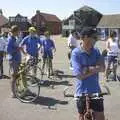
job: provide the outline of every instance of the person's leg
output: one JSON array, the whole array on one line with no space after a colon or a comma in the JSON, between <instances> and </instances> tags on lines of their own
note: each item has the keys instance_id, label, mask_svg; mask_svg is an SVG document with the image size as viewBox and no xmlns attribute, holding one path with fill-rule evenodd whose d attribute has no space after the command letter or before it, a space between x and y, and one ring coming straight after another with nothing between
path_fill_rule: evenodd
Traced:
<instances>
[{"instance_id":1,"label":"person's leg","mask_svg":"<svg viewBox=\"0 0 120 120\"><path fill-rule=\"evenodd\" d=\"M3 63L1 59L0 60L0 77L2 77L3 73L2 66L3 68L2 63Z\"/></svg>"},{"instance_id":2,"label":"person's leg","mask_svg":"<svg viewBox=\"0 0 120 120\"><path fill-rule=\"evenodd\" d=\"M80 97L76 102L77 107L78 111L78 120L84 120L84 113L83 115L86 105L85 97Z\"/></svg>"},{"instance_id":3,"label":"person's leg","mask_svg":"<svg viewBox=\"0 0 120 120\"><path fill-rule=\"evenodd\" d=\"M116 81L117 79L116 80L117 75L116 77L117 64L117 61L114 57L113 64L113 72L114 76L113 80Z\"/></svg>"},{"instance_id":4,"label":"person's leg","mask_svg":"<svg viewBox=\"0 0 120 120\"><path fill-rule=\"evenodd\" d=\"M95 118L95 120L105 120L104 112L94 112Z\"/></svg>"},{"instance_id":5,"label":"person's leg","mask_svg":"<svg viewBox=\"0 0 120 120\"><path fill-rule=\"evenodd\" d=\"M47 65L46 69L47 67L47 76L50 77L50 59L48 55L47 57L47 62L46 67Z\"/></svg>"},{"instance_id":6,"label":"person's leg","mask_svg":"<svg viewBox=\"0 0 120 120\"><path fill-rule=\"evenodd\" d=\"M37 55L34 59L33 57L34 61L33 59L34 64L33 68L34 66L33 71L33 75L36 76L37 72L37 68L38 58Z\"/></svg>"},{"instance_id":7,"label":"person's leg","mask_svg":"<svg viewBox=\"0 0 120 120\"><path fill-rule=\"evenodd\" d=\"M84 120L84 115L79 113L78 120Z\"/></svg>"},{"instance_id":8,"label":"person's leg","mask_svg":"<svg viewBox=\"0 0 120 120\"><path fill-rule=\"evenodd\" d=\"M71 57L72 51L76 48L73 46L71 47L70 58L70 69L73 70L71 59Z\"/></svg>"},{"instance_id":9,"label":"person's leg","mask_svg":"<svg viewBox=\"0 0 120 120\"><path fill-rule=\"evenodd\" d=\"M50 71L50 75L53 75L53 65L52 61L53 57L51 57L53 56L49 57L49 65Z\"/></svg>"},{"instance_id":10,"label":"person's leg","mask_svg":"<svg viewBox=\"0 0 120 120\"><path fill-rule=\"evenodd\" d=\"M12 97L15 98L16 96L14 94L13 85L13 81L17 78L18 74L17 75L19 67L19 63L15 63L14 61L11 61L9 62L11 71L10 70L11 74L10 72L11 76L11 84L10 82L11 85L12 95L13 93Z\"/></svg>"},{"instance_id":11,"label":"person's leg","mask_svg":"<svg viewBox=\"0 0 120 120\"><path fill-rule=\"evenodd\" d=\"M1 50L0 55L0 75L2 78L3 74L3 52Z\"/></svg>"},{"instance_id":12,"label":"person's leg","mask_svg":"<svg viewBox=\"0 0 120 120\"><path fill-rule=\"evenodd\" d=\"M112 57L110 56L108 56L107 63L108 61L105 73L106 79L106 81L108 81L108 77L110 73L110 68L112 61Z\"/></svg>"},{"instance_id":13,"label":"person's leg","mask_svg":"<svg viewBox=\"0 0 120 120\"><path fill-rule=\"evenodd\" d=\"M42 74L44 74L44 70L46 62L46 58L44 57L43 56L43 61L42 70Z\"/></svg>"},{"instance_id":14,"label":"person's leg","mask_svg":"<svg viewBox=\"0 0 120 120\"><path fill-rule=\"evenodd\" d=\"M1 74L3 77L3 58L2 60L1 63L2 61L1 66Z\"/></svg>"},{"instance_id":15,"label":"person's leg","mask_svg":"<svg viewBox=\"0 0 120 120\"><path fill-rule=\"evenodd\" d=\"M94 112L93 116L94 115L95 120L105 120L104 111L104 105L102 97L101 99L95 99L91 100L91 108L92 108Z\"/></svg>"}]
</instances>

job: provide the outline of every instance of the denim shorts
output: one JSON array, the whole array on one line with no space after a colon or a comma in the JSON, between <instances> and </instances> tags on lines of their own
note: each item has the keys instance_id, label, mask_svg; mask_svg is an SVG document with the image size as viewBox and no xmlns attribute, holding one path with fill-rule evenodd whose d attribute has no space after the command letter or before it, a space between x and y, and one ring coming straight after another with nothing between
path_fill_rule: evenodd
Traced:
<instances>
[{"instance_id":1,"label":"denim shorts","mask_svg":"<svg viewBox=\"0 0 120 120\"><path fill-rule=\"evenodd\" d=\"M103 99L91 99L90 102L90 107L93 111L98 112L103 112L104 110L104 108ZM77 103L77 108L79 113L83 114L86 107L86 98L85 97L81 97L77 100L76 105Z\"/></svg>"},{"instance_id":2,"label":"denim shorts","mask_svg":"<svg viewBox=\"0 0 120 120\"><path fill-rule=\"evenodd\" d=\"M10 69L10 73L13 74L17 73L18 72L20 63L18 61L18 63L13 61L9 61Z\"/></svg>"},{"instance_id":3,"label":"denim shorts","mask_svg":"<svg viewBox=\"0 0 120 120\"><path fill-rule=\"evenodd\" d=\"M108 56L107 59L108 60L108 64L114 63L112 64L117 63L117 58L116 60L117 56Z\"/></svg>"}]
</instances>

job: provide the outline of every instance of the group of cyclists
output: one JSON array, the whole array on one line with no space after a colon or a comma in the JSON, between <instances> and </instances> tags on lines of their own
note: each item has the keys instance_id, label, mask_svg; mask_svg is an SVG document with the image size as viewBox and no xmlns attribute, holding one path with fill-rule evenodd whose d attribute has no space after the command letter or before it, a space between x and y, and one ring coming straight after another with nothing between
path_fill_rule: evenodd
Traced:
<instances>
[{"instance_id":1,"label":"group of cyclists","mask_svg":"<svg viewBox=\"0 0 120 120\"><path fill-rule=\"evenodd\" d=\"M29 35L23 38L18 45L18 41L19 31L20 33L18 26L15 25L11 27L9 35L7 39L7 41L6 50L9 62L10 68L11 79L13 80L16 79L18 71L19 71L19 67L23 59L22 59L24 56L28 58L34 57L33 58L37 59L39 56L43 58L43 60L42 71L44 75L44 69L47 57L48 59L49 57L51 72L47 73L49 77L50 76L53 74L52 62L53 56L53 51L54 53L56 49L55 46L54 42L50 37L50 32L48 31L45 32L44 35L45 36L44 39L40 39L40 38L37 34L35 27L31 27L28 29ZM41 55L43 56L40 56ZM14 98L14 95L13 96Z\"/></svg>"},{"instance_id":2,"label":"group of cyclists","mask_svg":"<svg viewBox=\"0 0 120 120\"><path fill-rule=\"evenodd\" d=\"M68 45L70 49L70 55L69 53L70 63L71 67L73 71L73 75L76 77L75 88L75 97L78 98L77 101L77 107L79 115L79 120L84 120L84 114L85 104L84 95L87 94L91 95L94 93L101 93L101 90L99 82L99 72L105 72L106 78L107 80L109 71L111 64L113 64L114 79L116 82L116 69L117 69L115 65L116 61L116 57L118 56L119 46L119 41L116 37L117 35L115 31L112 31L106 43L107 57L108 55L107 60L108 60L106 70L105 67L104 58L100 52L99 49L94 47L95 44L98 39L98 35L96 29L86 28L81 31L79 35L76 31L72 31L68 39ZM10 68L12 80L16 79L20 64L22 60L22 55L32 57L37 59L40 55L39 53L41 53L43 58L42 73L44 74L45 63L46 63L48 56L51 70L48 74L50 77L53 73L53 69L52 64L53 54L56 50L54 41L50 38L50 32L46 31L44 34L46 39L42 40L41 40L39 36L36 34L36 30L33 26L28 29L29 35L23 38L19 44L17 42L19 34L19 30L18 26L14 25L13 27L12 25L9 35L9 37L5 36L7 39L7 44L5 48L8 55L8 57ZM94 110L95 116L95 120L105 120L104 113L104 106L103 99L99 98L101 99L94 99L90 101L90 105L93 110ZM1 52L0 53L0 60L1 60L0 64L4 64L3 63L3 56ZM1 65L1 72L1 76L3 73L3 66ZM81 40L78 43L77 40Z\"/></svg>"}]
</instances>

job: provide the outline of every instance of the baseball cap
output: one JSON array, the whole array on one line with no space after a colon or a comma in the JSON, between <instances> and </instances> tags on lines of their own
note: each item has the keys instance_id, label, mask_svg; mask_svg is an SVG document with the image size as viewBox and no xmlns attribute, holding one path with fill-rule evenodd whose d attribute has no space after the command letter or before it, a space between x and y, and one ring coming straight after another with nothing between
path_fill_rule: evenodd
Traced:
<instances>
[{"instance_id":1,"label":"baseball cap","mask_svg":"<svg viewBox=\"0 0 120 120\"><path fill-rule=\"evenodd\" d=\"M50 33L51 32L47 31L43 34L46 36L50 35Z\"/></svg>"},{"instance_id":2,"label":"baseball cap","mask_svg":"<svg viewBox=\"0 0 120 120\"><path fill-rule=\"evenodd\" d=\"M82 37L86 35L89 37L92 37L94 35L98 35L98 32L94 29L88 28L83 29L80 33L81 38Z\"/></svg>"},{"instance_id":3,"label":"baseball cap","mask_svg":"<svg viewBox=\"0 0 120 120\"><path fill-rule=\"evenodd\" d=\"M29 27L28 31L31 32L36 32L36 31L35 27Z\"/></svg>"}]
</instances>

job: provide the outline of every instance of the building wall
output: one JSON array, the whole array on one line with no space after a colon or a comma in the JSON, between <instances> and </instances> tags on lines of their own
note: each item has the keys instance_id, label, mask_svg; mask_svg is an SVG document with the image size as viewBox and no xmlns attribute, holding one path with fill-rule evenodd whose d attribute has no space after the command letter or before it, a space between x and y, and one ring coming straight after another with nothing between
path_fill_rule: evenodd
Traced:
<instances>
[{"instance_id":1,"label":"building wall","mask_svg":"<svg viewBox=\"0 0 120 120\"><path fill-rule=\"evenodd\" d=\"M36 14L36 16L32 18L32 24L37 28L38 34L40 34L47 30L51 32L51 34L60 34L61 32L62 27L60 26L62 26L61 23L57 22L50 22L46 21L42 15L38 14Z\"/></svg>"},{"instance_id":2,"label":"building wall","mask_svg":"<svg viewBox=\"0 0 120 120\"><path fill-rule=\"evenodd\" d=\"M61 32L62 27L61 23L55 22L57 23L51 23L51 28L52 34L60 34Z\"/></svg>"},{"instance_id":3,"label":"building wall","mask_svg":"<svg viewBox=\"0 0 120 120\"><path fill-rule=\"evenodd\" d=\"M120 39L120 28L98 28L98 32L99 30L101 37L100 35L101 39L102 40L106 40L110 35L110 31L116 31L118 39L119 37Z\"/></svg>"},{"instance_id":4,"label":"building wall","mask_svg":"<svg viewBox=\"0 0 120 120\"><path fill-rule=\"evenodd\" d=\"M46 22L43 16L42 16L38 14L36 14L35 17L32 18L32 25L34 25L36 27L37 31L37 32L40 36L41 33L42 35L45 30Z\"/></svg>"}]
</instances>

